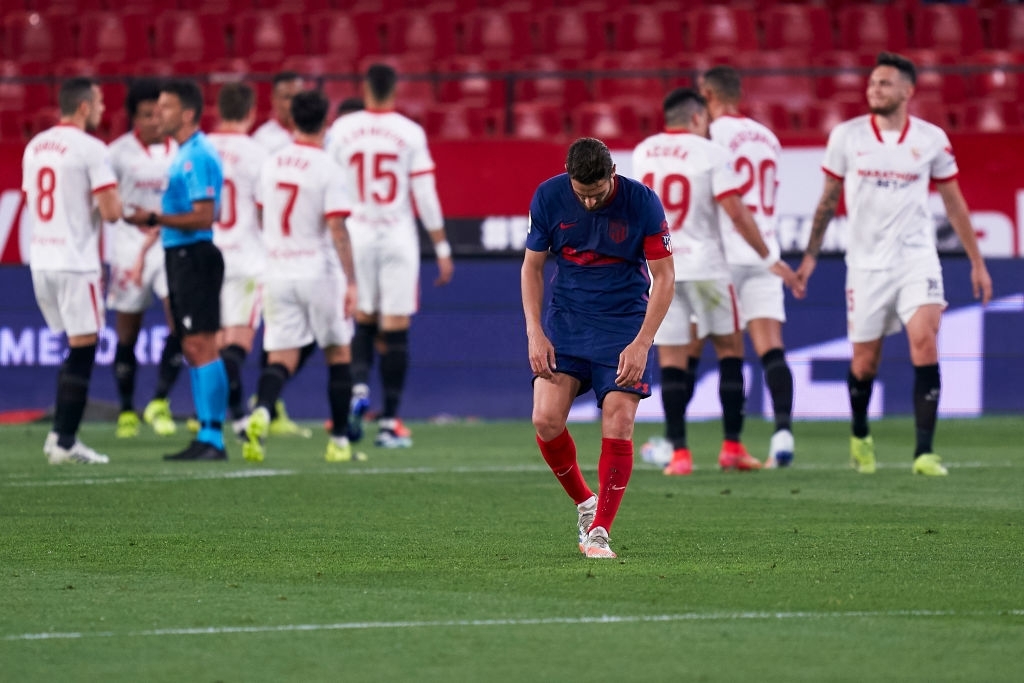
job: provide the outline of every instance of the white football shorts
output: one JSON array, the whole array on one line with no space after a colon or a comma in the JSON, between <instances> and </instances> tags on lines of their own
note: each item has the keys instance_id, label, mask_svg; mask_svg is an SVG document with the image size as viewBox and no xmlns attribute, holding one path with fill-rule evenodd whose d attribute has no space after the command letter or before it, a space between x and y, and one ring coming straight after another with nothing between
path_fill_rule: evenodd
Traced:
<instances>
[{"instance_id":1,"label":"white football shorts","mask_svg":"<svg viewBox=\"0 0 1024 683\"><path fill-rule=\"evenodd\" d=\"M921 306L932 304L946 307L941 266L936 254L930 257L909 260L888 269L876 270L848 268L846 282L848 337L851 342L864 342L877 340L899 331Z\"/></svg>"},{"instance_id":2,"label":"white football shorts","mask_svg":"<svg viewBox=\"0 0 1024 683\"><path fill-rule=\"evenodd\" d=\"M103 328L105 313L100 272L85 272L33 270L32 277L36 299L48 327L55 332L64 332L70 337L96 334Z\"/></svg>"},{"instance_id":3,"label":"white football shorts","mask_svg":"<svg viewBox=\"0 0 1024 683\"><path fill-rule=\"evenodd\" d=\"M263 284L264 349L268 351L275 351L300 348L315 340L322 350L327 347L349 345L353 334L353 323L344 314L345 281L342 274L317 278L267 281Z\"/></svg>"},{"instance_id":4,"label":"white football shorts","mask_svg":"<svg viewBox=\"0 0 1024 683\"><path fill-rule=\"evenodd\" d=\"M258 328L261 319L262 297L263 288L256 277L238 277L226 278L222 284L220 296L221 324L222 328L233 327L247 327L254 329Z\"/></svg>"},{"instance_id":5,"label":"white football shorts","mask_svg":"<svg viewBox=\"0 0 1024 683\"><path fill-rule=\"evenodd\" d=\"M358 293L358 308L362 313L403 316L412 315L418 310L420 257L419 242L404 240L385 241L374 234L363 236L352 233L355 276Z\"/></svg>"},{"instance_id":6,"label":"white football shorts","mask_svg":"<svg viewBox=\"0 0 1024 683\"><path fill-rule=\"evenodd\" d=\"M107 306L112 310L125 313L142 313L151 305L153 295L162 300L167 299L169 291L167 282L164 250L159 244L155 244L147 251L143 268L141 285L137 285L128 279L128 272L134 264L137 257L139 245L138 241L121 240L115 244L110 267L111 271L107 296Z\"/></svg>"},{"instance_id":7,"label":"white football shorts","mask_svg":"<svg viewBox=\"0 0 1024 683\"><path fill-rule=\"evenodd\" d=\"M675 282L675 293L667 313L655 336L654 345L684 345L691 342L691 320L697 324L698 339L702 339L709 335L728 335L741 330L741 314L734 287L728 278L714 280L680 281Z\"/></svg>"},{"instance_id":8,"label":"white football shorts","mask_svg":"<svg viewBox=\"0 0 1024 683\"><path fill-rule=\"evenodd\" d=\"M760 319L770 319L785 322L783 280L762 265L735 265L730 267L733 282L739 302L742 315L741 323L745 329L749 320Z\"/></svg>"}]
</instances>

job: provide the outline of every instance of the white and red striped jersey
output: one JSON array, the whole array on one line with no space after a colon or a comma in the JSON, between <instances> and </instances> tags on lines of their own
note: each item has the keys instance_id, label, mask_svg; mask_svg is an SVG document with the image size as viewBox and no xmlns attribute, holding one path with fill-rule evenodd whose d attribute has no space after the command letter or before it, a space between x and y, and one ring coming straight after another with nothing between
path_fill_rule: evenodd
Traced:
<instances>
[{"instance_id":1,"label":"white and red striped jersey","mask_svg":"<svg viewBox=\"0 0 1024 683\"><path fill-rule=\"evenodd\" d=\"M167 170L178 148L177 142L170 138L158 144L145 145L134 132L128 132L115 139L109 146L111 160L125 212L130 213L137 207L159 213L161 209L161 201L167 182ZM123 253L130 253L132 245L140 249L145 239L143 232L133 225L119 219L114 224L113 238L126 247ZM160 249L160 245L156 244L151 248Z\"/></svg>"},{"instance_id":2,"label":"white and red striped jersey","mask_svg":"<svg viewBox=\"0 0 1024 683\"><path fill-rule=\"evenodd\" d=\"M728 115L717 118L710 125L710 140L726 147L732 157L735 170L744 182L739 189L742 201L750 211L770 252L770 262L777 260L780 254L777 232L777 219L775 212L778 181L777 172L781 155L781 146L775 134L761 123L745 117ZM726 258L730 265L759 265L765 262L736 229L726 212L719 206L719 218L722 229Z\"/></svg>"},{"instance_id":3,"label":"white and red striped jersey","mask_svg":"<svg viewBox=\"0 0 1024 683\"><path fill-rule=\"evenodd\" d=\"M263 229L267 260L264 280L319 278L338 269L338 259L325 219L335 216L346 216L351 212L342 172L319 146L302 143L293 143L287 147L270 156L263 164L260 176L259 197L263 215Z\"/></svg>"},{"instance_id":4,"label":"white and red striped jersey","mask_svg":"<svg viewBox=\"0 0 1024 683\"><path fill-rule=\"evenodd\" d=\"M22 188L32 227L30 251L30 266L35 270L58 270L82 272L99 271L101 266L99 243L101 220L93 198L93 193L118 186L108 148L103 142L75 126L61 124L38 134L29 142L24 152Z\"/></svg>"},{"instance_id":5,"label":"white and red striped jersey","mask_svg":"<svg viewBox=\"0 0 1024 683\"><path fill-rule=\"evenodd\" d=\"M847 265L869 269L886 269L904 258L935 251L935 226L927 204L930 181L950 181L958 175L958 169L948 137L941 128L915 117L909 117L902 131L880 131L872 115L864 115L839 124L830 134L823 164L825 173L843 181L848 222Z\"/></svg>"},{"instance_id":6,"label":"white and red striped jersey","mask_svg":"<svg viewBox=\"0 0 1024 683\"><path fill-rule=\"evenodd\" d=\"M725 148L695 134L679 132L665 132L648 137L636 147L633 153L633 172L636 178L655 191L662 201L672 239L672 248L677 281L711 279L728 275L719 223L717 199L738 191L743 181L735 171L732 159Z\"/></svg>"},{"instance_id":7,"label":"white and red striped jersey","mask_svg":"<svg viewBox=\"0 0 1024 683\"><path fill-rule=\"evenodd\" d=\"M364 110L349 114L336 120L327 134L329 155L343 170L352 209L348 224L351 232L377 233L384 239L418 241L411 197L412 179L419 175L432 174L435 168L423 128L413 121L393 111ZM429 229L443 225L435 195L429 206L418 202L418 208Z\"/></svg>"},{"instance_id":8,"label":"white and red striped jersey","mask_svg":"<svg viewBox=\"0 0 1024 683\"><path fill-rule=\"evenodd\" d=\"M271 118L260 126L254 131L252 136L255 141L265 148L268 153L273 153L292 143L294 139L293 133L284 127L276 120L276 119Z\"/></svg>"},{"instance_id":9,"label":"white and red striped jersey","mask_svg":"<svg viewBox=\"0 0 1024 683\"><path fill-rule=\"evenodd\" d=\"M260 170L268 155L267 151L250 136L239 133L222 133L209 133L207 138L221 157L224 178L221 195L220 216L214 226L214 242L221 251L225 262L225 278L244 277L258 277L264 270L264 249L256 205L257 192Z\"/></svg>"}]
</instances>

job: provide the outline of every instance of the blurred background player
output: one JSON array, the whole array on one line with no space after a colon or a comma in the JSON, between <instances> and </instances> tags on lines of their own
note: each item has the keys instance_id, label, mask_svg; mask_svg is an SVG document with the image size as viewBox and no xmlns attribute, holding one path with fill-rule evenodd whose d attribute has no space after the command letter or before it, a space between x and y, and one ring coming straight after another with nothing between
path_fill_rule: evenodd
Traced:
<instances>
[{"instance_id":1,"label":"blurred background player","mask_svg":"<svg viewBox=\"0 0 1024 683\"><path fill-rule=\"evenodd\" d=\"M362 438L362 419L369 406L369 374L373 361L375 339L380 332L383 342L380 368L384 397L375 445L387 448L411 447L411 435L398 416L408 365L408 333L412 314L417 310L420 257L420 244L410 198L414 197L418 213L434 245L439 271L437 286L450 282L454 268L434 179L435 168L422 127L395 111L396 71L388 65L374 64L368 68L364 83L365 109L336 119L330 130L328 152L346 174L345 182L352 204L352 214L347 222L352 243L359 298L352 349L353 402L349 436L354 442Z\"/></svg>"},{"instance_id":2,"label":"blurred background player","mask_svg":"<svg viewBox=\"0 0 1024 683\"><path fill-rule=\"evenodd\" d=\"M260 323L261 283L265 262L265 256L256 203L257 188L260 170L268 154L265 148L248 135L255 118L253 89L245 83L228 83L223 86L218 95L219 122L216 131L208 136L209 142L221 157L224 177L219 218L214 227L214 242L224 258L224 280L221 290L221 314L220 355L223 360L229 383L228 408L234 434L243 436L247 411L244 404L242 381L242 369L246 357L252 350L255 331Z\"/></svg>"},{"instance_id":3,"label":"blurred background player","mask_svg":"<svg viewBox=\"0 0 1024 683\"><path fill-rule=\"evenodd\" d=\"M363 99L358 97L350 97L342 100L338 105L335 112L335 117L338 118L357 111L361 111L365 109L365 105Z\"/></svg>"},{"instance_id":4,"label":"blurred background player","mask_svg":"<svg viewBox=\"0 0 1024 683\"><path fill-rule=\"evenodd\" d=\"M302 347L315 341L323 350L328 367L328 393L333 427L324 458L329 462L346 462L354 459L347 435L348 415L352 395L351 362L352 315L356 304L352 252L344 220L349 212L348 195L343 189L343 174L321 147L329 104L319 91L298 93L290 105L297 128L294 142L271 156L262 166L259 189L268 263L263 279L265 298L265 346L269 354L269 362L259 378L257 405L249 418L243 456L257 463L264 459L264 442L270 427L270 408L276 402L286 381L296 371Z\"/></svg>"},{"instance_id":5,"label":"blurred background player","mask_svg":"<svg viewBox=\"0 0 1024 683\"><path fill-rule=\"evenodd\" d=\"M719 207L719 216L725 253L743 317L743 325L761 362L774 409L775 430L770 442L766 467L785 467L792 463L794 452L794 441L791 429L793 397L793 377L786 359L782 336L782 325L785 319L783 283L733 225L724 208ZM741 81L738 72L730 66L716 66L702 74L700 92L709 105L711 140L725 146L734 159L735 169L745 180L740 188L740 200L750 211L770 252L769 262L780 256L775 211L781 145L772 130L740 113Z\"/></svg>"},{"instance_id":6,"label":"blurred background player","mask_svg":"<svg viewBox=\"0 0 1024 683\"><path fill-rule=\"evenodd\" d=\"M253 135L253 139L265 148L270 154L288 145L292 142L295 131L295 126L291 113L290 106L292 98L303 89L303 79L298 73L291 71L282 71L274 75L272 80L271 101L271 118L257 128Z\"/></svg>"},{"instance_id":7,"label":"blurred background player","mask_svg":"<svg viewBox=\"0 0 1024 683\"><path fill-rule=\"evenodd\" d=\"M135 352L144 313L151 303L151 293L161 300L169 327L160 360L157 385L153 398L143 411L143 419L161 436L172 435L176 431L168 396L180 372L182 357L180 340L175 332L170 311L163 249L159 244L159 229L135 226L120 220L114 224L110 279L108 286L108 307L116 312L117 345L114 362L115 377L121 406L116 429L117 438L129 438L139 435L140 420L134 409L134 396L138 363ZM160 82L152 77L132 80L125 102L131 130L110 143L110 154L123 202L129 208L137 207L150 211L159 210L168 168L179 147L174 140L162 135L156 107L160 92Z\"/></svg>"},{"instance_id":8,"label":"blurred background player","mask_svg":"<svg viewBox=\"0 0 1024 683\"><path fill-rule=\"evenodd\" d=\"M293 97L304 88L303 78L295 71L283 71L275 74L272 79L271 102L271 118L265 122L252 134L252 138L270 153L277 151L288 145L294 140L295 125L291 115L290 105ZM310 437L312 432L292 421L289 417L283 400L279 400L271 409L271 434L280 436L291 435ZM302 367L308 358L316 350L316 345L312 343L303 349L296 371ZM261 369L267 366L267 352L262 350L260 360Z\"/></svg>"},{"instance_id":9,"label":"blurred background player","mask_svg":"<svg viewBox=\"0 0 1024 683\"><path fill-rule=\"evenodd\" d=\"M766 246L754 220L740 199L743 181L728 150L707 140L709 116L705 100L692 89L675 89L664 98L665 131L645 139L633 152L633 173L658 194L666 211L675 264L675 286L671 306L655 337L662 378L661 390L666 422L666 437L673 445L673 458L664 471L667 475L689 475L692 471L692 457L686 442L686 411L693 394L696 365L703 339L709 336L719 360L719 394L722 406L724 438L718 461L722 469L759 470L761 463L747 453L740 440L743 425L744 381L742 372L743 346L739 307L724 254L718 208L723 209L742 236L771 271L796 286L795 273ZM695 319L696 338L691 328L691 318Z\"/></svg>"},{"instance_id":10,"label":"blurred background player","mask_svg":"<svg viewBox=\"0 0 1024 683\"><path fill-rule=\"evenodd\" d=\"M36 135L27 145L23 154L22 187L32 222L30 264L36 300L50 330L67 334L69 349L59 371L53 427L42 448L50 463L106 464L110 458L97 453L76 438L87 400L99 333L104 323L99 242L101 219L113 222L121 215L121 203L107 145L85 132L98 126L104 110L102 91L88 78L72 78L61 85L58 97L61 123Z\"/></svg>"},{"instance_id":11,"label":"blurred background player","mask_svg":"<svg viewBox=\"0 0 1024 683\"><path fill-rule=\"evenodd\" d=\"M219 155L199 128L203 104L202 92L193 80L175 79L162 83L158 106L162 135L172 136L180 147L170 166L160 212L138 209L125 220L136 225L161 226L161 237L164 247L170 301L176 329L181 335L183 352L189 364L193 398L200 425L196 439L180 452L164 456L166 460L223 460L227 458L222 431L228 395L228 378L216 343L220 326L220 293L224 272L224 261L213 241L213 225L219 213L223 177Z\"/></svg>"},{"instance_id":12,"label":"blurred background player","mask_svg":"<svg viewBox=\"0 0 1024 683\"><path fill-rule=\"evenodd\" d=\"M608 559L617 557L609 545L609 534L632 472L634 420L640 399L649 396L653 373L646 363L655 333L672 299L674 272L664 210L654 194L639 183L617 175L608 148L598 139L580 138L569 147L564 173L541 183L531 202L521 287L534 389L533 422L541 455L577 507L578 548L587 558ZM602 445L598 464L599 496L595 496L580 471L574 442L565 424L575 397L593 388L601 413ZM553 296L543 322L545 264L549 252L555 255L557 266L552 283Z\"/></svg>"},{"instance_id":13,"label":"blurred background player","mask_svg":"<svg viewBox=\"0 0 1024 683\"><path fill-rule=\"evenodd\" d=\"M965 200L957 183L958 169L949 139L941 128L908 114L908 103L914 93L916 70L913 62L899 55L881 53L867 83L866 97L870 113L840 124L830 133L824 159L825 187L817 208L799 274L805 283L814 271L824 235L843 192L848 214L848 229L846 297L849 338L853 347L848 383L852 416L851 465L861 473L876 472L874 444L868 428L868 408L874 380L880 367L883 338L905 327L915 376L913 391L916 437L912 473L940 477L949 473L932 449L940 391L937 338L945 301L941 266L936 247L934 224L928 204L929 184L933 182L943 201L947 215L971 263L971 283L974 296L987 305L992 293L992 282L979 249Z\"/></svg>"}]
</instances>

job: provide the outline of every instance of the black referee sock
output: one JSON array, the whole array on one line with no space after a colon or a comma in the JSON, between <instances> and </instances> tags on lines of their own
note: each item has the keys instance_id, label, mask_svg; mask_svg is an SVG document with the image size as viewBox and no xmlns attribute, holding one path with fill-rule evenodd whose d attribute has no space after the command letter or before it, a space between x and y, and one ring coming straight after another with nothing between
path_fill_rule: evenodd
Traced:
<instances>
[{"instance_id":1,"label":"black referee sock","mask_svg":"<svg viewBox=\"0 0 1024 683\"><path fill-rule=\"evenodd\" d=\"M686 411L693 394L694 384L694 377L689 371L674 367L668 366L661 369L661 393L666 425L666 439L671 442L674 450L687 447Z\"/></svg>"},{"instance_id":2,"label":"black referee sock","mask_svg":"<svg viewBox=\"0 0 1024 683\"><path fill-rule=\"evenodd\" d=\"M329 366L328 395L332 418L332 436L342 437L347 435L350 404L352 397L352 381L350 365L346 363L342 364L333 364Z\"/></svg>"},{"instance_id":3,"label":"black referee sock","mask_svg":"<svg viewBox=\"0 0 1024 683\"><path fill-rule=\"evenodd\" d=\"M241 372L247 353L244 348L236 344L232 344L220 350L220 355L223 361L228 379L228 406L232 419L237 420L243 418L246 413L243 403L243 392Z\"/></svg>"},{"instance_id":4,"label":"black referee sock","mask_svg":"<svg viewBox=\"0 0 1024 683\"><path fill-rule=\"evenodd\" d=\"M130 412L134 410L134 398L135 381L138 362L132 345L117 343L114 361L114 372L120 403L120 412Z\"/></svg>"},{"instance_id":5,"label":"black referee sock","mask_svg":"<svg viewBox=\"0 0 1024 683\"><path fill-rule=\"evenodd\" d=\"M847 379L852 419L852 433L854 437L861 438L867 437L869 433L868 420L868 409L873 387L874 375L861 380L857 379L850 371Z\"/></svg>"},{"instance_id":6,"label":"black referee sock","mask_svg":"<svg viewBox=\"0 0 1024 683\"><path fill-rule=\"evenodd\" d=\"M397 416L400 402L404 388L408 365L408 330L383 332L386 350L381 359L381 376L384 395L384 406L381 418L393 418Z\"/></svg>"},{"instance_id":7,"label":"black referee sock","mask_svg":"<svg viewBox=\"0 0 1024 683\"><path fill-rule=\"evenodd\" d=\"M180 372L183 361L181 342L180 337L176 334L169 334L165 339L160 361L156 388L153 399L166 399Z\"/></svg>"},{"instance_id":8,"label":"black referee sock","mask_svg":"<svg viewBox=\"0 0 1024 683\"><path fill-rule=\"evenodd\" d=\"M940 394L941 384L940 373L938 364L923 366L915 366L914 403L916 434L916 440L915 457L922 454L932 452L937 419L937 410Z\"/></svg>"},{"instance_id":9,"label":"black referee sock","mask_svg":"<svg viewBox=\"0 0 1024 683\"><path fill-rule=\"evenodd\" d=\"M793 378L782 348L774 348L765 353L761 358L765 378L772 400L775 419L775 430L790 430L792 418L793 388Z\"/></svg>"},{"instance_id":10,"label":"black referee sock","mask_svg":"<svg viewBox=\"0 0 1024 683\"><path fill-rule=\"evenodd\" d=\"M730 357L719 359L719 365L720 375L719 394L723 412L723 425L724 439L732 441L739 441L743 426L744 418L743 410L745 401L744 390L744 380L742 372L743 358Z\"/></svg>"},{"instance_id":11,"label":"black referee sock","mask_svg":"<svg viewBox=\"0 0 1024 683\"><path fill-rule=\"evenodd\" d=\"M58 443L62 448L70 449L74 444L86 405L88 392L97 346L93 345L70 348L59 373L53 428L58 435Z\"/></svg>"}]
</instances>

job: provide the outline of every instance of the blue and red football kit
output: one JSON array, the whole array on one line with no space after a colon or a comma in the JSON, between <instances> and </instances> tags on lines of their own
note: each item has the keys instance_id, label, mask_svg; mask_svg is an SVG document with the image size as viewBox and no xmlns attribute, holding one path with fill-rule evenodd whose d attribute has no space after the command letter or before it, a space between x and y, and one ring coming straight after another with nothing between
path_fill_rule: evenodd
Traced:
<instances>
[{"instance_id":1,"label":"blue and red football kit","mask_svg":"<svg viewBox=\"0 0 1024 683\"><path fill-rule=\"evenodd\" d=\"M556 269L552 282L552 299L544 318L544 330L556 351L556 370L581 380L581 393L593 388L600 404L608 390L628 390L646 397L650 394L651 371L649 366L641 382L629 389L617 388L615 381L620 352L634 340L642 325L646 313L650 280L647 261L671 256L671 242L662 205L655 193L638 181L614 175L615 186L612 197L599 209L589 212L576 197L567 174L561 174L542 183L535 192L530 208L530 223L526 243L526 249L556 254Z\"/></svg>"}]
</instances>

